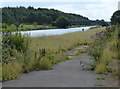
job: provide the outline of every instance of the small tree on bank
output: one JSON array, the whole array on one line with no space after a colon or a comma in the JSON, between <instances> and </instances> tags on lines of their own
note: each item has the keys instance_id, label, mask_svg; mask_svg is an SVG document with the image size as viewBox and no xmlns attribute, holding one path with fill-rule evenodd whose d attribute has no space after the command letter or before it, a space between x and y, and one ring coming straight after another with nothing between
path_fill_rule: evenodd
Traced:
<instances>
[{"instance_id":1,"label":"small tree on bank","mask_svg":"<svg viewBox=\"0 0 120 89\"><path fill-rule=\"evenodd\" d=\"M120 10L119 10L115 12L114 12L111 18L111 23L112 25L119 24L120 24Z\"/></svg>"},{"instance_id":2,"label":"small tree on bank","mask_svg":"<svg viewBox=\"0 0 120 89\"><path fill-rule=\"evenodd\" d=\"M53 24L53 25L58 27L61 28L65 28L69 26L69 22L67 18L63 16L59 17Z\"/></svg>"}]
</instances>

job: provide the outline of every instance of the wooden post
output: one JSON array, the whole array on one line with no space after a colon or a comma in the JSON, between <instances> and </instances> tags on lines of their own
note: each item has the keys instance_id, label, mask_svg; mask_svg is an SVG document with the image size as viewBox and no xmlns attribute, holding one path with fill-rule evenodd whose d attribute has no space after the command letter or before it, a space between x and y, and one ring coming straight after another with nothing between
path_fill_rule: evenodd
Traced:
<instances>
[{"instance_id":1,"label":"wooden post","mask_svg":"<svg viewBox=\"0 0 120 89\"><path fill-rule=\"evenodd\" d=\"M45 50L46 49L42 48L40 50L39 48L39 53L41 59L44 55L45 57Z\"/></svg>"}]
</instances>

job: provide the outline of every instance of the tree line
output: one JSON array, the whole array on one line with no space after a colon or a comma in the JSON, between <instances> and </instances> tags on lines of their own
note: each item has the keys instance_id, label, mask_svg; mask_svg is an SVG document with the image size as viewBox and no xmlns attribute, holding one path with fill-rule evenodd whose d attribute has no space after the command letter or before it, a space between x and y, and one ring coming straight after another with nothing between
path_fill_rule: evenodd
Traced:
<instances>
[{"instance_id":1,"label":"tree line","mask_svg":"<svg viewBox=\"0 0 120 89\"><path fill-rule=\"evenodd\" d=\"M2 23L11 24L15 24L13 25L19 26L21 24L30 24L45 25L51 25L63 28L68 26L69 25L87 25L85 26L92 25L104 25L108 24L103 20L100 20L92 21L88 19L88 18L81 15L79 15L71 13L65 13L58 10L53 9L41 8L37 8L37 9L33 7L30 6L26 8L26 7L21 6L19 7L3 7L2 10Z\"/></svg>"},{"instance_id":2,"label":"tree line","mask_svg":"<svg viewBox=\"0 0 120 89\"><path fill-rule=\"evenodd\" d=\"M2 8L2 19L3 23L11 24L18 23L22 23L31 24L35 23L41 25L47 24L51 24L55 21L61 16L63 16L67 18L69 20L73 19L76 20L87 20L89 19L80 15L72 14L68 13L64 13L60 11L52 9L40 8L36 9L30 6L27 8L21 6L19 7L6 7Z\"/></svg>"}]
</instances>

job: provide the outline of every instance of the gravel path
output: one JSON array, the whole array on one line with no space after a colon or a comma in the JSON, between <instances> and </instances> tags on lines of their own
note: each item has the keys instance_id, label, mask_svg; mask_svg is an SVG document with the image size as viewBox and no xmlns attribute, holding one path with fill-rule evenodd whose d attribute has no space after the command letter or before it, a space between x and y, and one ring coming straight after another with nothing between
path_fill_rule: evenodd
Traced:
<instances>
[{"instance_id":1,"label":"gravel path","mask_svg":"<svg viewBox=\"0 0 120 89\"><path fill-rule=\"evenodd\" d=\"M69 55L67 56L73 60L68 60L60 63L54 66L53 69L54 70L41 71L37 71L31 72L27 74L22 75L20 78L13 80L4 82L3 85L3 87L89 87L102 86L102 85L98 83L104 82L107 80L97 80L96 78L102 75L97 74L92 71L82 70L80 69L80 65L79 63L81 59L84 63L88 63L90 62L90 58L87 53L83 53L77 56L71 56L74 55L77 51L79 49L83 49L84 47L85 46L81 46L77 47L65 53Z\"/></svg>"}]
</instances>

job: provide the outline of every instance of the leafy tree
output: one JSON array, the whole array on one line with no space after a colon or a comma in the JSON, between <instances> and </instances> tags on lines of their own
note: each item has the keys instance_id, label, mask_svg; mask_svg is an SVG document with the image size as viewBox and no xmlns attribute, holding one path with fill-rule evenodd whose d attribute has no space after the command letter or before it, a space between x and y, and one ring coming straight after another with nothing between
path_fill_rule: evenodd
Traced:
<instances>
[{"instance_id":1,"label":"leafy tree","mask_svg":"<svg viewBox=\"0 0 120 89\"><path fill-rule=\"evenodd\" d=\"M114 12L111 18L111 24L115 25L116 24L120 24L120 10L117 10L119 11Z\"/></svg>"},{"instance_id":2,"label":"leafy tree","mask_svg":"<svg viewBox=\"0 0 120 89\"><path fill-rule=\"evenodd\" d=\"M54 25L60 28L65 28L69 26L69 22L67 18L63 16L59 17L54 23Z\"/></svg>"},{"instance_id":3,"label":"leafy tree","mask_svg":"<svg viewBox=\"0 0 120 89\"><path fill-rule=\"evenodd\" d=\"M35 8L30 6L26 9L32 10Z\"/></svg>"}]
</instances>

